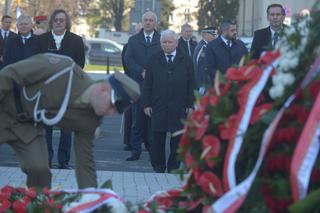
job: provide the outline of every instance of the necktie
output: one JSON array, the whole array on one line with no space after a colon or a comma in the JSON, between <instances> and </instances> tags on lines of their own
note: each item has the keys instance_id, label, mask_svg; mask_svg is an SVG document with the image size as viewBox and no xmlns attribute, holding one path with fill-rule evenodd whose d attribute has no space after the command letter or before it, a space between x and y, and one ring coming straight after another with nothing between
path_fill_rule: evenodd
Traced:
<instances>
[{"instance_id":1,"label":"necktie","mask_svg":"<svg viewBox=\"0 0 320 213\"><path fill-rule=\"evenodd\" d=\"M186 43L187 43L188 51L189 56L191 56L191 51L190 44L190 40L187 40Z\"/></svg>"},{"instance_id":2,"label":"necktie","mask_svg":"<svg viewBox=\"0 0 320 213\"><path fill-rule=\"evenodd\" d=\"M279 38L279 35L276 31L273 36L273 47L275 47L277 43Z\"/></svg>"},{"instance_id":3,"label":"necktie","mask_svg":"<svg viewBox=\"0 0 320 213\"><path fill-rule=\"evenodd\" d=\"M169 54L167 56L167 61L170 65L173 61L172 59L173 57L173 55Z\"/></svg>"},{"instance_id":4,"label":"necktie","mask_svg":"<svg viewBox=\"0 0 320 213\"><path fill-rule=\"evenodd\" d=\"M8 36L8 32L6 31L4 31L4 38L5 40Z\"/></svg>"},{"instance_id":5,"label":"necktie","mask_svg":"<svg viewBox=\"0 0 320 213\"><path fill-rule=\"evenodd\" d=\"M23 44L25 44L27 40L27 38L26 37L22 37Z\"/></svg>"},{"instance_id":6,"label":"necktie","mask_svg":"<svg viewBox=\"0 0 320 213\"><path fill-rule=\"evenodd\" d=\"M227 46L230 48L232 44L230 40L227 40Z\"/></svg>"},{"instance_id":7,"label":"necktie","mask_svg":"<svg viewBox=\"0 0 320 213\"><path fill-rule=\"evenodd\" d=\"M146 36L146 44L150 44L151 42L151 38L148 34L148 36Z\"/></svg>"}]
</instances>

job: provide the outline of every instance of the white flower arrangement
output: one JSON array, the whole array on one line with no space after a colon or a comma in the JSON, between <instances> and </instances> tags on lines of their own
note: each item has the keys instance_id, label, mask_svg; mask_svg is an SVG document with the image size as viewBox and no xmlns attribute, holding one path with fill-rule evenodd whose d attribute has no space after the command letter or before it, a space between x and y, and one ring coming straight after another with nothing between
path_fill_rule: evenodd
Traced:
<instances>
[{"instance_id":1,"label":"white flower arrangement","mask_svg":"<svg viewBox=\"0 0 320 213\"><path fill-rule=\"evenodd\" d=\"M276 74L273 76L272 81L273 85L269 91L269 94L272 99L276 99L277 98L282 97L285 91L285 88L291 85L295 82L295 77L288 71L293 68L294 68L299 64L299 60L300 56L304 53L308 40L309 32L308 24L311 19L308 15L301 20L301 21L296 24L292 25L288 27L284 30L284 34L276 47L279 48L280 54L279 60L276 69Z\"/></svg>"}]
</instances>

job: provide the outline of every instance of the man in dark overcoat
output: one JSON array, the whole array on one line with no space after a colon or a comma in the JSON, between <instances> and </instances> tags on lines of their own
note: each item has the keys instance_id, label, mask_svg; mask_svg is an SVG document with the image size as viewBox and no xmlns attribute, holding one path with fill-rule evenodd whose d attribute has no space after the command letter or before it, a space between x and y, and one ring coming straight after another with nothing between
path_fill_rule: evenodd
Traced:
<instances>
[{"instance_id":1,"label":"man in dark overcoat","mask_svg":"<svg viewBox=\"0 0 320 213\"><path fill-rule=\"evenodd\" d=\"M252 58L255 59L259 58L262 52L267 50L274 49L275 46L277 42L280 38L282 29L283 29L284 25L283 23L285 18L285 11L282 5L280 4L272 4L267 7L267 18L269 22L270 26L255 31L250 51L252 55Z\"/></svg>"},{"instance_id":2,"label":"man in dark overcoat","mask_svg":"<svg viewBox=\"0 0 320 213\"><path fill-rule=\"evenodd\" d=\"M36 54L39 52L38 47L38 43L37 36L33 34L32 28L33 24L32 23L32 19L30 16L21 14L23 15L18 16L17 23L18 34L16 34L7 39L5 46L3 58L4 66L8 65L27 58Z\"/></svg>"},{"instance_id":3,"label":"man in dark overcoat","mask_svg":"<svg viewBox=\"0 0 320 213\"><path fill-rule=\"evenodd\" d=\"M197 42L193 40L192 39L193 29L191 25L187 23L181 26L181 36L178 41L178 45L177 49L180 50L178 51L189 56L192 58L194 55L195 47L197 46Z\"/></svg>"},{"instance_id":4,"label":"man in dark overcoat","mask_svg":"<svg viewBox=\"0 0 320 213\"><path fill-rule=\"evenodd\" d=\"M82 69L85 64L85 60L84 43L82 38L74 33L70 32L71 28L71 21L70 17L65 10L61 9L56 9L51 15L49 19L49 31L39 36L39 47L41 53L49 52L63 55L71 57ZM60 133L61 133L57 157L58 157L58 168L63 169L68 169L72 168L69 166L72 137L72 132L65 132L61 130ZM49 153L49 161L50 167L54 152L52 144L52 126L46 126L46 135Z\"/></svg>"},{"instance_id":5,"label":"man in dark overcoat","mask_svg":"<svg viewBox=\"0 0 320 213\"><path fill-rule=\"evenodd\" d=\"M94 153L93 155L95 133L96 129L102 122L103 116L110 115L120 112L133 101L138 99L140 91L136 82L122 74L116 73L105 81L95 82L69 57L48 53L33 56L28 59L6 66L0 73L0 144L5 143L12 147L20 163L21 169L27 176L27 187L51 187L51 174L48 163L48 154L43 129L43 124L50 125L56 125L65 130L75 132L74 146L75 160L75 170L78 188L97 187L97 180ZM20 90L14 90L18 86Z\"/></svg>"},{"instance_id":6,"label":"man in dark overcoat","mask_svg":"<svg viewBox=\"0 0 320 213\"><path fill-rule=\"evenodd\" d=\"M217 38L212 41L208 43L206 50L205 56L206 58L207 68L210 74L211 82L214 80L216 72L220 71L223 75L230 66L239 64L242 57L246 55L248 51L245 45L241 40L237 39L237 33L236 24L228 20L223 20L220 25L220 34Z\"/></svg>"},{"instance_id":7,"label":"man in dark overcoat","mask_svg":"<svg viewBox=\"0 0 320 213\"><path fill-rule=\"evenodd\" d=\"M2 69L4 65L3 64L3 56L4 48L5 44L8 39L9 38L17 34L10 30L12 22L12 17L8 15L4 15L1 19L0 39L0 69Z\"/></svg>"},{"instance_id":8,"label":"man in dark overcoat","mask_svg":"<svg viewBox=\"0 0 320 213\"><path fill-rule=\"evenodd\" d=\"M152 130L152 142L150 148L150 156L152 166L155 172L163 173L167 170L169 172L180 167L177 158L177 149L179 144L180 136L172 136L172 133L183 128L182 121L191 110L193 106L194 97L193 93L194 87L194 77L192 61L190 57L176 50L178 41L176 33L170 30L166 30L161 33L161 46L163 50L152 57L146 69L146 76L142 95L144 111L151 118ZM166 164L165 150L166 132L171 133L170 142L170 155Z\"/></svg>"},{"instance_id":9,"label":"man in dark overcoat","mask_svg":"<svg viewBox=\"0 0 320 213\"><path fill-rule=\"evenodd\" d=\"M148 11L143 15L142 20L143 29L138 33L130 37L128 42L127 49L125 55L125 60L127 67L129 76L132 78L142 87L145 75L145 68L150 58L159 51L161 50L160 43L160 37L159 33L155 30L157 21L157 17L155 13ZM139 160L141 152L141 144L144 143L148 145L149 137L148 132L150 132L148 125L148 117L144 113L141 104L140 100L132 105L132 121L131 138L130 142L132 150L132 155L125 160L132 161Z\"/></svg>"}]
</instances>

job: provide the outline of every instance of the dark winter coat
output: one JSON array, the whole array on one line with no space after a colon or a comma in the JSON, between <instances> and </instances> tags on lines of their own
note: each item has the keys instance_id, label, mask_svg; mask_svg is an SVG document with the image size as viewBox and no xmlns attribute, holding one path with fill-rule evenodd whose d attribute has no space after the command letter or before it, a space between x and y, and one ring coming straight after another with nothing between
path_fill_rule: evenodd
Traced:
<instances>
[{"instance_id":1,"label":"dark winter coat","mask_svg":"<svg viewBox=\"0 0 320 213\"><path fill-rule=\"evenodd\" d=\"M183 126L182 119L186 118L186 108L193 108L194 94L193 96L194 84L194 79L192 62L191 58L177 51L174 61L170 64L166 60L164 52L160 51L149 61L146 71L146 75L143 87L142 97L143 107L151 107L152 111L151 122L153 131L172 132L181 129Z\"/></svg>"}]
</instances>

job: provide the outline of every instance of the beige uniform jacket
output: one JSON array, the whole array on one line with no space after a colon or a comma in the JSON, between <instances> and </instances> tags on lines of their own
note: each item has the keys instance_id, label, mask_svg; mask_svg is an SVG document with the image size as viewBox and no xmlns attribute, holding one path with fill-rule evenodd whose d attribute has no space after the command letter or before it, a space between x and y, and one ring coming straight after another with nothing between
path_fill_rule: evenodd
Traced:
<instances>
[{"instance_id":1,"label":"beige uniform jacket","mask_svg":"<svg viewBox=\"0 0 320 213\"><path fill-rule=\"evenodd\" d=\"M40 92L39 109L46 109L46 116L55 116L57 112L60 108L64 97L70 72L67 72L58 76L53 80L48 83L48 79L60 71L68 67L74 62L68 57L48 53L36 55L28 59L8 66L0 71L0 144L7 142L5 137L8 131L13 132L19 139L25 143L32 141L38 134L42 134L41 124L36 127L33 122L25 123L19 123L16 119L16 110L13 92L13 81L22 87L25 87L26 94L29 98ZM79 104L74 102L94 81L76 65L73 69L73 74L71 92L68 107L62 119L57 125L66 131L74 131L75 135L74 142L92 142L95 130L101 123L102 117L97 116L89 105ZM24 111L28 112L29 115L32 116L36 101L27 101L22 92L20 94Z\"/></svg>"}]
</instances>

